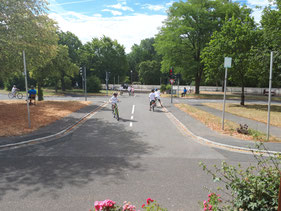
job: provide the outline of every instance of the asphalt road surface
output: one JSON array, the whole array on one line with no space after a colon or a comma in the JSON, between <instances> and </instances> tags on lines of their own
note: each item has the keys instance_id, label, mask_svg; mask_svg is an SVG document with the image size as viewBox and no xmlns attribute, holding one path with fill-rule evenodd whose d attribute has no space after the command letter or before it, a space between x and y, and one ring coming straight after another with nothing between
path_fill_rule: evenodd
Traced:
<instances>
[{"instance_id":1,"label":"asphalt road surface","mask_svg":"<svg viewBox=\"0 0 281 211\"><path fill-rule=\"evenodd\" d=\"M123 201L129 201L140 207L148 197L156 200L165 208L172 211L192 211L203 210L198 206L198 201L207 200L208 191L203 187L213 188L218 185L213 183L212 178L201 169L198 164L201 161L209 165L219 164L224 160L233 164L240 162L246 164L252 160L251 156L244 154L215 149L197 142L192 138L182 134L175 124L163 109L157 108L155 112L149 111L148 94L130 96L126 95L120 97L119 109L121 118L119 122L113 118L110 105L106 106L71 133L64 137L57 140L0 152L0 211L14 211L18 210L25 211L59 211L63 210L72 211L88 210L93 208L94 201L99 200L111 199L122 205ZM170 105L166 103L168 110Z\"/></svg>"}]
</instances>

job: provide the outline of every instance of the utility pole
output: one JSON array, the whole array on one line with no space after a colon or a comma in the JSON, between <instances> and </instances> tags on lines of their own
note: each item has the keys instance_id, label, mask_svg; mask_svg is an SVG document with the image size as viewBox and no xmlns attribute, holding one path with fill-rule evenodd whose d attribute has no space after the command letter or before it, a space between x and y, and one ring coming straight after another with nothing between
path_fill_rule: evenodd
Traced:
<instances>
[{"instance_id":1,"label":"utility pole","mask_svg":"<svg viewBox=\"0 0 281 211\"><path fill-rule=\"evenodd\" d=\"M28 96L28 88L27 77L26 64L25 55L25 51L23 51L23 55L24 71L25 78L26 94L27 109L28 115L28 127L31 128L31 124L30 113L29 107Z\"/></svg>"}]
</instances>

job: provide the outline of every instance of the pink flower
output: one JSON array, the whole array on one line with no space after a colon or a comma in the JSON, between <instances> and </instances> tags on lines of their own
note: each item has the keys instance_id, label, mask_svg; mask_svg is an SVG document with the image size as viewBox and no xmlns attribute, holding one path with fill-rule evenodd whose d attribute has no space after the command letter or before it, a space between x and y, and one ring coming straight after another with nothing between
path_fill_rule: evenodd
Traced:
<instances>
[{"instance_id":1,"label":"pink flower","mask_svg":"<svg viewBox=\"0 0 281 211\"><path fill-rule=\"evenodd\" d=\"M150 198L147 198L147 204L150 204L150 202L154 202L155 201Z\"/></svg>"},{"instance_id":2,"label":"pink flower","mask_svg":"<svg viewBox=\"0 0 281 211\"><path fill-rule=\"evenodd\" d=\"M94 204L95 209L99 211L100 210L102 210L102 201L96 201Z\"/></svg>"},{"instance_id":3,"label":"pink flower","mask_svg":"<svg viewBox=\"0 0 281 211\"><path fill-rule=\"evenodd\" d=\"M209 205L209 210L211 211L212 209L212 205Z\"/></svg>"},{"instance_id":4,"label":"pink flower","mask_svg":"<svg viewBox=\"0 0 281 211\"><path fill-rule=\"evenodd\" d=\"M140 207L144 208L145 206L145 204L144 204Z\"/></svg>"}]
</instances>

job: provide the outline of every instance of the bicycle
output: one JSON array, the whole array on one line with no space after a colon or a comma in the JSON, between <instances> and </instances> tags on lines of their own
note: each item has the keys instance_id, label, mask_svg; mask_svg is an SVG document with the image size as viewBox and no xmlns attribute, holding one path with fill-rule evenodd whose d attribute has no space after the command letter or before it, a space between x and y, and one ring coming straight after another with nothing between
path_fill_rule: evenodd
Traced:
<instances>
[{"instance_id":1,"label":"bicycle","mask_svg":"<svg viewBox=\"0 0 281 211\"><path fill-rule=\"evenodd\" d=\"M18 92L14 93L10 92L9 94L8 92L8 97L11 99L15 98L20 99L24 98L23 97L23 94Z\"/></svg>"},{"instance_id":2,"label":"bicycle","mask_svg":"<svg viewBox=\"0 0 281 211\"><path fill-rule=\"evenodd\" d=\"M113 112L114 118L118 119L116 120L119 121L119 112L118 108L117 103L114 104L114 108Z\"/></svg>"}]
</instances>

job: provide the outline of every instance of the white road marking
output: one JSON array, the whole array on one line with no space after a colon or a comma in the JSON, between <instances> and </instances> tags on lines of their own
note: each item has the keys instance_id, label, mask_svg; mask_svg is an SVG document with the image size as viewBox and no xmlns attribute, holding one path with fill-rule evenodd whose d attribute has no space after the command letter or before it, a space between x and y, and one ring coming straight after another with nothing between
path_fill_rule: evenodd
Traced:
<instances>
[{"instance_id":1,"label":"white road marking","mask_svg":"<svg viewBox=\"0 0 281 211\"><path fill-rule=\"evenodd\" d=\"M132 115L133 113L134 115L135 105L133 105L132 111Z\"/></svg>"},{"instance_id":2,"label":"white road marking","mask_svg":"<svg viewBox=\"0 0 281 211\"><path fill-rule=\"evenodd\" d=\"M131 116L131 120L133 120L133 118L135 117Z\"/></svg>"},{"instance_id":3,"label":"white road marking","mask_svg":"<svg viewBox=\"0 0 281 211\"><path fill-rule=\"evenodd\" d=\"M130 122L130 127L132 127L132 122Z\"/></svg>"}]
</instances>

